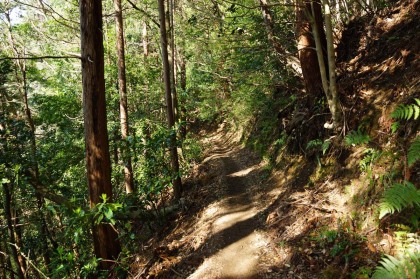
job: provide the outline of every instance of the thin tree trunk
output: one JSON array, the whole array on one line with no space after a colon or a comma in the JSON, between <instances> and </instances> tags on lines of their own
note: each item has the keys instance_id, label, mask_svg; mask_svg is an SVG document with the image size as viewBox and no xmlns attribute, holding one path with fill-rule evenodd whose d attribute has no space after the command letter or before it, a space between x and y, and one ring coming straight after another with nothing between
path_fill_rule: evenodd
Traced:
<instances>
[{"instance_id":1,"label":"thin tree trunk","mask_svg":"<svg viewBox=\"0 0 420 279\"><path fill-rule=\"evenodd\" d=\"M128 110L127 97L127 93L125 61L124 31L123 30L123 20L121 6L121 0L114 0L115 13L117 42L118 68L118 80L120 99L120 120L122 140L124 141L123 156L122 155L124 166L125 184L126 192L131 194L134 190L133 173L130 151L130 145L127 139L129 135Z\"/></svg>"},{"instance_id":2,"label":"thin tree trunk","mask_svg":"<svg viewBox=\"0 0 420 279\"><path fill-rule=\"evenodd\" d=\"M22 85L23 96L26 119L29 126L30 132L30 140L31 158L33 170L32 172L34 181L38 185L40 184L39 173L39 169L38 162L36 156L37 150L36 139L35 134L36 130L29 105L28 98L28 92L26 72L26 62L23 60L17 60L17 65L20 71L21 76L19 76L17 72L15 72L16 78ZM39 217L41 221L40 232L41 248L46 267L49 272L50 261L48 244L46 234L46 221L44 216L42 212L42 208L45 202L42 196L38 191L35 195L37 200L38 211ZM8 13L6 13L7 23L8 21L9 43L11 44L15 57L21 57L18 51L12 32L11 26L10 17ZM23 263L25 263L24 259L22 258Z\"/></svg>"},{"instance_id":3,"label":"thin tree trunk","mask_svg":"<svg viewBox=\"0 0 420 279\"><path fill-rule=\"evenodd\" d=\"M7 270L8 266L7 261L7 247L4 241L5 237L1 231L0 232L0 239L2 239L3 241L0 242L0 266L1 274L0 274L2 277L0 278L7 278ZM4 244L4 248L3 246Z\"/></svg>"},{"instance_id":4,"label":"thin tree trunk","mask_svg":"<svg viewBox=\"0 0 420 279\"><path fill-rule=\"evenodd\" d=\"M335 128L339 128L342 115L339 102L336 81L336 75L335 56L333 36L333 32L331 14L330 8L328 0L323 0L325 14L326 32L327 46L327 50L329 70L329 88L331 96L331 105L330 109L332 114L333 126Z\"/></svg>"},{"instance_id":5,"label":"thin tree trunk","mask_svg":"<svg viewBox=\"0 0 420 279\"><path fill-rule=\"evenodd\" d=\"M277 53L283 57L285 56L286 52L286 51L276 38L275 34L274 29L273 17L271 12L268 7L268 4L266 0L259 0L261 10L265 24L267 31L269 40L272 44Z\"/></svg>"},{"instance_id":6,"label":"thin tree trunk","mask_svg":"<svg viewBox=\"0 0 420 279\"><path fill-rule=\"evenodd\" d=\"M183 56L180 60L180 86L182 91L184 95L186 94L187 86L186 64L185 58ZM184 103L181 103L180 109L181 111L181 125L180 132L182 139L185 139L187 133L186 118L187 111ZM184 98L183 102L187 101Z\"/></svg>"},{"instance_id":7,"label":"thin tree trunk","mask_svg":"<svg viewBox=\"0 0 420 279\"><path fill-rule=\"evenodd\" d=\"M321 98L323 95L323 91L321 75L316 51L316 47L314 39L312 35L313 31L310 24L307 13L311 13L311 3L298 0L297 13L297 23L298 45L299 58L302 70L303 79L307 95L307 99L308 107L312 107L314 103L314 98ZM325 34L322 27L322 15L318 0L313 1L315 8L315 14L311 15L315 21L320 22L318 31L321 38L322 45L325 46L326 44Z\"/></svg>"},{"instance_id":8,"label":"thin tree trunk","mask_svg":"<svg viewBox=\"0 0 420 279\"><path fill-rule=\"evenodd\" d=\"M158 8L160 20L160 27L162 51L163 75L164 80L165 90L167 117L169 128L173 129L175 124L174 117L173 109L171 92L170 75L170 67L168 59L167 40L165 18L165 13L164 0L158 0ZM182 184L181 179L179 173L179 168L178 155L176 145L176 137L175 133L171 133L170 151L171 155L171 161L173 177L174 196L176 200L180 199L182 192Z\"/></svg>"},{"instance_id":9,"label":"thin tree trunk","mask_svg":"<svg viewBox=\"0 0 420 279\"><path fill-rule=\"evenodd\" d=\"M174 0L168 0L169 27L170 49L171 51L169 56L169 60L171 71L171 89L173 100L173 109L175 122L179 121L178 102L178 98L176 84L176 66L175 47L176 49L175 40L175 33L174 16L175 8L174 4Z\"/></svg>"},{"instance_id":10,"label":"thin tree trunk","mask_svg":"<svg viewBox=\"0 0 420 279\"><path fill-rule=\"evenodd\" d=\"M316 48L317 57L320 70L323 89L327 99L329 105L330 105L331 97L329 89L328 77L327 70L328 64L325 63L325 56L323 51L322 50L322 46L321 39L320 35L318 31L319 29L318 24L319 24L310 14L311 18L310 20L312 27ZM315 14L315 9L314 4L315 3L311 2L311 6L312 14Z\"/></svg>"},{"instance_id":11,"label":"thin tree trunk","mask_svg":"<svg viewBox=\"0 0 420 279\"><path fill-rule=\"evenodd\" d=\"M148 38L147 25L146 21L143 21L142 32L142 37L143 49L143 53L145 60L148 57L149 53L149 45Z\"/></svg>"},{"instance_id":12,"label":"thin tree trunk","mask_svg":"<svg viewBox=\"0 0 420 279\"><path fill-rule=\"evenodd\" d=\"M7 237L6 232L1 233L0 235L3 247L1 251L2 253L0 256L2 259L2 263L3 267L2 270L2 274L3 278L9 278L14 279L15 277L15 273L12 267L11 257L8 255L8 251L11 250L7 242ZM7 277L7 272L9 275L9 277Z\"/></svg>"},{"instance_id":13,"label":"thin tree trunk","mask_svg":"<svg viewBox=\"0 0 420 279\"><path fill-rule=\"evenodd\" d=\"M11 211L14 230L14 235L15 243L18 248L18 257L19 265L21 268L23 272L25 277L27 277L27 266L26 261L22 254L21 254L19 250L23 247L22 234L22 230L20 224L20 212L18 209L12 208Z\"/></svg>"},{"instance_id":14,"label":"thin tree trunk","mask_svg":"<svg viewBox=\"0 0 420 279\"><path fill-rule=\"evenodd\" d=\"M102 4L101 0L80 0L81 49L82 63L83 99L84 124L85 134L86 158L87 171L90 200L90 206L92 207L101 202L101 197L104 193L107 197L107 202L112 202L113 198L111 180L111 169L107 126L105 92L104 67L104 54L102 30ZM118 239L118 235L111 225L107 224L100 224L98 225L93 225L93 239L95 254L97 258L104 259L100 263L100 268L105 269L111 269L121 250Z\"/></svg>"},{"instance_id":15,"label":"thin tree trunk","mask_svg":"<svg viewBox=\"0 0 420 279\"><path fill-rule=\"evenodd\" d=\"M10 248L14 260L17 267L16 272L19 278L25 278L26 271L23 266L21 261L19 258L19 254L16 243L13 223L12 212L12 196L10 190L10 184L3 183L4 203L4 212L6 219L7 227L9 236Z\"/></svg>"},{"instance_id":16,"label":"thin tree trunk","mask_svg":"<svg viewBox=\"0 0 420 279\"><path fill-rule=\"evenodd\" d=\"M39 184L39 169L38 162L36 157L37 149L35 134L36 129L34 123L28 101L27 81L26 76L26 64L21 65L21 70L23 79L23 83L24 101L26 117L29 124L31 135L30 142L31 140L31 152L34 170L34 178L37 184ZM42 196L38 191L35 195L36 196L37 202L38 212L41 223L40 228L40 232L41 248L47 271L51 271L49 269L50 262L51 263L49 255L49 249L47 240L46 231L47 224L42 210L45 202Z\"/></svg>"},{"instance_id":17,"label":"thin tree trunk","mask_svg":"<svg viewBox=\"0 0 420 279\"><path fill-rule=\"evenodd\" d=\"M285 49L276 36L274 27L275 25L273 18L272 12L269 8L270 4L265 0L258 0L267 32L268 39L271 43L275 51L278 55L279 61L282 65L287 65L291 67L297 74L301 75L302 73L301 67L299 61L296 57L292 55Z\"/></svg>"}]
</instances>

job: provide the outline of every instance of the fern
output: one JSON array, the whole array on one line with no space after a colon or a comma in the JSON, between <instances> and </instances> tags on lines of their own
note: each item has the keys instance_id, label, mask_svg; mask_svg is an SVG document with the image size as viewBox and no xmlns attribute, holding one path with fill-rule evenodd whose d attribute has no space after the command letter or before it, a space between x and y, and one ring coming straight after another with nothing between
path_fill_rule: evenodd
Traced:
<instances>
[{"instance_id":1,"label":"fern","mask_svg":"<svg viewBox=\"0 0 420 279\"><path fill-rule=\"evenodd\" d=\"M347 136L346 134L345 141L346 145L350 146L351 145L353 146L367 143L371 140L370 139L369 135L365 134L360 130L356 130L358 131L351 131Z\"/></svg>"},{"instance_id":2,"label":"fern","mask_svg":"<svg viewBox=\"0 0 420 279\"><path fill-rule=\"evenodd\" d=\"M322 145L322 140L318 139L314 140L309 141L306 147L306 150L314 150L319 149Z\"/></svg>"},{"instance_id":3,"label":"fern","mask_svg":"<svg viewBox=\"0 0 420 279\"><path fill-rule=\"evenodd\" d=\"M391 117L395 119L408 120L412 119L417 120L417 119L420 115L420 99L415 98L415 103L407 105L400 105L391 113Z\"/></svg>"},{"instance_id":4,"label":"fern","mask_svg":"<svg viewBox=\"0 0 420 279\"><path fill-rule=\"evenodd\" d=\"M367 171L371 171L373 163L382 156L383 153L373 148L367 148L367 149L363 151L364 156L359 163L359 167L362 172Z\"/></svg>"},{"instance_id":5,"label":"fern","mask_svg":"<svg viewBox=\"0 0 420 279\"><path fill-rule=\"evenodd\" d=\"M412 278L410 279L420 278L420 252L414 252L406 254L401 260L389 255L384 256L380 262L382 265L377 267L375 272L372 277L372 279L383 279Z\"/></svg>"},{"instance_id":6,"label":"fern","mask_svg":"<svg viewBox=\"0 0 420 279\"><path fill-rule=\"evenodd\" d=\"M407 158L408 165L411 166L420 159L420 137L417 137L411 145L408 151Z\"/></svg>"},{"instance_id":7,"label":"fern","mask_svg":"<svg viewBox=\"0 0 420 279\"><path fill-rule=\"evenodd\" d=\"M402 184L396 183L390 188L386 190L379 206L380 211L379 218L383 218L387 214L392 214L397 211L399 212L408 207L416 205L420 206L420 191L416 189L416 188L411 182L406 181Z\"/></svg>"},{"instance_id":8,"label":"fern","mask_svg":"<svg viewBox=\"0 0 420 279\"><path fill-rule=\"evenodd\" d=\"M315 139L317 140L313 140L309 141L306 147L306 150L311 150L322 151L322 155L325 155L326 152L329 148L331 144L331 140L327 139L328 140L323 141L319 139Z\"/></svg>"}]
</instances>

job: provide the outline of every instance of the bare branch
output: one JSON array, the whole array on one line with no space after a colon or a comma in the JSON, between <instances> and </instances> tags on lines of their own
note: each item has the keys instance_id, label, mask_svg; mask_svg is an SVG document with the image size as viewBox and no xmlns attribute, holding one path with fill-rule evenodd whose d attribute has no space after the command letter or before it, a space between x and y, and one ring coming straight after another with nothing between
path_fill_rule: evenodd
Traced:
<instances>
[{"instance_id":1,"label":"bare branch","mask_svg":"<svg viewBox=\"0 0 420 279\"><path fill-rule=\"evenodd\" d=\"M160 26L159 22L155 20L152 16L143 9L140 8L134 4L131 0L127 0L128 3L131 4L132 7L136 10L142 13L143 14L153 22L156 26L160 28Z\"/></svg>"},{"instance_id":2,"label":"bare branch","mask_svg":"<svg viewBox=\"0 0 420 279\"><path fill-rule=\"evenodd\" d=\"M76 55L72 55L70 56L43 56L25 57L0 57L0 61L5 60L34 60L53 59L81 59L81 56Z\"/></svg>"}]
</instances>

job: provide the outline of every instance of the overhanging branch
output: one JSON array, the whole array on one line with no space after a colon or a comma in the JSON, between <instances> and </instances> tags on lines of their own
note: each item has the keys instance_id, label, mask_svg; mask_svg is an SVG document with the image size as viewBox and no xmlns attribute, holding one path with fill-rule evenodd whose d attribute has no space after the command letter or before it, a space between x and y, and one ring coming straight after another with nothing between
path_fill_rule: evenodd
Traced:
<instances>
[{"instance_id":1,"label":"overhanging branch","mask_svg":"<svg viewBox=\"0 0 420 279\"><path fill-rule=\"evenodd\" d=\"M126 1L136 10L142 13L143 14L153 22L156 26L160 28L160 26L159 22L155 20L152 16L143 9L142 9L135 5L132 1L128 0Z\"/></svg>"},{"instance_id":2,"label":"overhanging branch","mask_svg":"<svg viewBox=\"0 0 420 279\"><path fill-rule=\"evenodd\" d=\"M81 56L73 55L69 55L71 56L43 56L25 57L0 57L0 61L5 60L34 60L53 59L81 59Z\"/></svg>"}]
</instances>

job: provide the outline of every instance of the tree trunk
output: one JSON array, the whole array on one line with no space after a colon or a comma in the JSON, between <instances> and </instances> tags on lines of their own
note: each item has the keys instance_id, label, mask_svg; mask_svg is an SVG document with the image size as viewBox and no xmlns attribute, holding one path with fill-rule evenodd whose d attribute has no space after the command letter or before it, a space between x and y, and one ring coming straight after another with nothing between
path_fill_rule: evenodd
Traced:
<instances>
[{"instance_id":1,"label":"tree trunk","mask_svg":"<svg viewBox=\"0 0 420 279\"><path fill-rule=\"evenodd\" d=\"M280 66L288 65L294 70L296 74L301 75L302 73L301 67L298 59L287 51L279 41L276 36L274 27L275 25L273 18L272 12L269 8L270 4L265 0L259 0L260 7L265 25L268 39L271 43L278 57L281 64Z\"/></svg>"},{"instance_id":2,"label":"tree trunk","mask_svg":"<svg viewBox=\"0 0 420 279\"><path fill-rule=\"evenodd\" d=\"M122 155L124 166L125 184L126 192L131 194L134 190L133 173L130 151L130 145L127 139L129 135L128 110L127 97L126 72L125 67L125 50L124 41L123 20L121 6L121 0L114 0L115 13L117 42L118 68L118 82L120 98L120 120L122 140L124 141L123 146L124 146Z\"/></svg>"},{"instance_id":3,"label":"tree trunk","mask_svg":"<svg viewBox=\"0 0 420 279\"><path fill-rule=\"evenodd\" d=\"M20 76L15 70L16 79L21 83L22 87L21 94L23 97L25 112L26 120L29 126L30 132L30 143L32 170L33 179L36 185L40 185L39 173L39 169L38 162L36 157L37 149L36 138L35 134L36 130L29 105L28 98L28 92L26 72L26 64L24 60L23 61L17 60L17 66L20 71ZM38 212L41 222L40 232L41 248L46 267L49 272L49 267L50 261L48 244L46 234L46 221L42 212L42 208L45 202L41 194L37 191L35 195L37 200ZM16 57L20 57L12 32L10 17L8 13L6 13L6 16L8 24L9 42L12 47L14 53ZM25 262L22 257L23 264ZM34 189L37 187L33 185Z\"/></svg>"},{"instance_id":4,"label":"tree trunk","mask_svg":"<svg viewBox=\"0 0 420 279\"><path fill-rule=\"evenodd\" d=\"M268 7L268 4L266 0L259 0L260 6L264 21L267 31L269 40L272 44L277 53L283 57L285 56L286 52L286 51L276 38L275 34L274 29L273 17L271 12Z\"/></svg>"},{"instance_id":5,"label":"tree trunk","mask_svg":"<svg viewBox=\"0 0 420 279\"><path fill-rule=\"evenodd\" d=\"M12 266L11 257L9 256L7 252L13 250L7 242L7 236L5 231L4 234L0 235L0 236L4 236L2 239L2 243L4 246L4 253L6 254L1 255L4 257L5 261L5 267L3 270L5 274L7 269L8 272L9 270L9 278L14 279L15 278L15 274L18 275L13 269ZM4 276L4 278L8 278L7 276ZM13 252L11 252L11 253L13 257Z\"/></svg>"},{"instance_id":6,"label":"tree trunk","mask_svg":"<svg viewBox=\"0 0 420 279\"><path fill-rule=\"evenodd\" d=\"M16 272L19 278L26 278L25 275L26 271L19 256L20 255L17 246L15 238L15 234L14 230L12 214L12 195L10 191L10 184L3 183L4 201L4 212L6 219L7 226L9 237L9 243L10 249L12 253L13 258L17 267Z\"/></svg>"},{"instance_id":7,"label":"tree trunk","mask_svg":"<svg viewBox=\"0 0 420 279\"><path fill-rule=\"evenodd\" d=\"M23 235L22 230L22 228L19 223L20 223L20 218L21 212L17 209L12 207L11 211L13 220L14 234L15 243L17 247L18 251L18 257L19 265L21 268L25 277L27 277L27 266L26 261L20 250L23 246L22 235Z\"/></svg>"},{"instance_id":8,"label":"tree trunk","mask_svg":"<svg viewBox=\"0 0 420 279\"><path fill-rule=\"evenodd\" d=\"M175 8L174 4L174 0L168 0L168 13L169 17L168 18L169 25L170 51L169 59L171 78L170 76L171 84L171 89L173 101L173 106L174 118L176 122L179 120L178 103L178 98L176 86L176 68L175 45L175 37L174 14Z\"/></svg>"},{"instance_id":9,"label":"tree trunk","mask_svg":"<svg viewBox=\"0 0 420 279\"><path fill-rule=\"evenodd\" d=\"M101 202L101 195L106 194L108 202L112 202L111 170L107 127L105 93L104 66L104 55L102 29L102 5L101 0L80 0L81 49L82 65L83 105L87 172L90 200L90 206L92 207ZM93 225L93 240L96 257L103 259L100 264L100 268L105 269L111 269L113 265L112 261L117 259L121 249L119 244L117 232L108 224Z\"/></svg>"},{"instance_id":10,"label":"tree trunk","mask_svg":"<svg viewBox=\"0 0 420 279\"><path fill-rule=\"evenodd\" d=\"M182 91L185 96L186 93L187 84L186 67L186 62L184 57L183 56L180 60L180 86ZM180 132L182 139L185 139L187 133L186 118L187 111L186 110L185 104L183 103L182 102L180 107L181 113L181 123ZM183 99L183 102L187 100Z\"/></svg>"},{"instance_id":11,"label":"tree trunk","mask_svg":"<svg viewBox=\"0 0 420 279\"><path fill-rule=\"evenodd\" d=\"M314 102L314 98L321 98L323 95L323 91L321 75L317 57L315 41L312 34L313 34L308 16L312 16L318 24L318 30L321 40L323 52L326 50L326 42L325 33L323 28L323 24L321 7L318 0L313 1L315 14L312 15L311 2L305 2L301 0L298 0L297 13L297 22L298 48L299 58L302 70L303 79L307 95L307 99L308 107L313 107Z\"/></svg>"},{"instance_id":12,"label":"tree trunk","mask_svg":"<svg viewBox=\"0 0 420 279\"><path fill-rule=\"evenodd\" d=\"M335 55L334 50L332 30L331 16L328 3L324 0L326 16L325 14L327 45L327 56L324 52L319 31L319 23L312 16L311 20L312 30L313 28L319 66L321 75L323 90L325 93L330 111L332 115L332 124L327 123L323 126L326 128L336 128L340 127L341 113L339 105L336 81ZM313 2L311 4L312 14L315 14L315 6Z\"/></svg>"},{"instance_id":13,"label":"tree trunk","mask_svg":"<svg viewBox=\"0 0 420 279\"><path fill-rule=\"evenodd\" d=\"M170 129L173 129L175 124L174 117L173 109L171 92L170 73L170 67L168 59L167 40L165 18L165 13L164 0L158 0L158 8L160 20L160 28L162 55L163 71L163 75L165 88L165 92L167 116L168 124ZM179 168L178 155L176 145L176 133L171 133L170 149L171 157L171 161L173 177L174 196L176 200L180 199L182 192L182 184L181 179L179 173Z\"/></svg>"},{"instance_id":14,"label":"tree trunk","mask_svg":"<svg viewBox=\"0 0 420 279\"><path fill-rule=\"evenodd\" d=\"M330 110L332 114L333 128L340 128L340 123L342 116L341 108L340 107L337 89L336 80L335 52L334 49L333 34L331 14L330 8L328 0L323 0L325 15L326 31L328 63L329 67L329 88L331 96L331 101Z\"/></svg>"}]
</instances>

